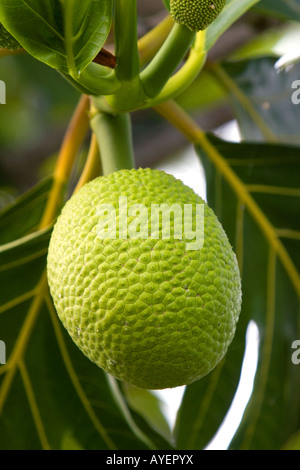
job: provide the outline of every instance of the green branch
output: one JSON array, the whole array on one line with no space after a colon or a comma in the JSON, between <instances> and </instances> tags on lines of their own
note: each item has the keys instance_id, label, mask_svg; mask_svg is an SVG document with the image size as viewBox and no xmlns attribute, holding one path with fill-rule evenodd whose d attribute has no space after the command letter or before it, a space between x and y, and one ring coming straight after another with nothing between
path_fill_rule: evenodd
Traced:
<instances>
[{"instance_id":1,"label":"green branch","mask_svg":"<svg viewBox=\"0 0 300 470\"><path fill-rule=\"evenodd\" d=\"M117 59L116 75L120 81L131 81L138 76L140 67L138 47L137 24L137 4L136 0L116 0L115 7L115 52Z\"/></svg>"},{"instance_id":2,"label":"green branch","mask_svg":"<svg viewBox=\"0 0 300 470\"><path fill-rule=\"evenodd\" d=\"M174 25L168 37L154 58L141 74L141 80L145 91L149 98L157 96L180 64L188 50L195 36L195 33L191 31L183 25L175 24Z\"/></svg>"},{"instance_id":3,"label":"green branch","mask_svg":"<svg viewBox=\"0 0 300 470\"><path fill-rule=\"evenodd\" d=\"M134 160L131 125L130 115L125 113L115 115L102 112L97 112L91 120L91 126L96 136L100 148L101 160L103 171L103 175L107 175L115 171L122 169L131 169L135 167Z\"/></svg>"},{"instance_id":4,"label":"green branch","mask_svg":"<svg viewBox=\"0 0 300 470\"><path fill-rule=\"evenodd\" d=\"M200 31L197 35L186 62L177 73L170 78L160 93L149 102L148 105L154 106L160 103L176 97L189 87L197 77L204 66L207 55L205 48L205 43L206 35L205 31Z\"/></svg>"}]
</instances>

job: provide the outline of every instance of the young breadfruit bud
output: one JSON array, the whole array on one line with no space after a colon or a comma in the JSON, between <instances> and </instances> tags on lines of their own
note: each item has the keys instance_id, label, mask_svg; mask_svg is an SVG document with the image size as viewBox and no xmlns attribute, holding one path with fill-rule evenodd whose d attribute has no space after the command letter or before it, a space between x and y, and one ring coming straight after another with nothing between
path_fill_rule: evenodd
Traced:
<instances>
[{"instance_id":1,"label":"young breadfruit bud","mask_svg":"<svg viewBox=\"0 0 300 470\"><path fill-rule=\"evenodd\" d=\"M4 27L0 22L0 49L3 48L13 50L21 48L21 46L18 42Z\"/></svg>"},{"instance_id":2,"label":"young breadfruit bud","mask_svg":"<svg viewBox=\"0 0 300 470\"><path fill-rule=\"evenodd\" d=\"M177 23L184 25L192 31L198 31L206 29L217 17L221 12L225 6L226 0L170 0L170 13L171 15Z\"/></svg>"}]
</instances>

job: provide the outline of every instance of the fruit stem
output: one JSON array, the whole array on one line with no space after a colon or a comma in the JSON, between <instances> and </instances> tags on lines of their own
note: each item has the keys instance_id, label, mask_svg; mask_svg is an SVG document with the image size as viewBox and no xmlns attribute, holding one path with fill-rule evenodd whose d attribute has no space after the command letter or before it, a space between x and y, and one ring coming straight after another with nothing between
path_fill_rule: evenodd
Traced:
<instances>
[{"instance_id":1,"label":"fruit stem","mask_svg":"<svg viewBox=\"0 0 300 470\"><path fill-rule=\"evenodd\" d=\"M206 31L200 31L196 36L195 40L192 46L188 57L185 63L178 72L173 75L168 81L160 93L149 102L148 105L154 106L177 96L190 86L197 77L202 69L205 63L207 55L205 48Z\"/></svg>"},{"instance_id":2,"label":"fruit stem","mask_svg":"<svg viewBox=\"0 0 300 470\"><path fill-rule=\"evenodd\" d=\"M189 29L182 25L175 23L168 37L156 55L147 67L141 72L141 80L147 96L151 98L156 96L160 92L181 62L189 48L195 36L195 32L190 31Z\"/></svg>"},{"instance_id":3,"label":"fruit stem","mask_svg":"<svg viewBox=\"0 0 300 470\"><path fill-rule=\"evenodd\" d=\"M148 32L142 37L138 40L138 46L140 58L140 63L141 67L145 66L155 55L161 47L164 42L167 38L171 31L174 24L174 20L168 14L160 23Z\"/></svg>"},{"instance_id":4,"label":"fruit stem","mask_svg":"<svg viewBox=\"0 0 300 470\"><path fill-rule=\"evenodd\" d=\"M91 126L97 138L100 150L103 175L107 175L115 171L122 169L131 169L135 167L132 137L131 121L129 113L111 114L103 112L97 112L91 119Z\"/></svg>"},{"instance_id":5,"label":"fruit stem","mask_svg":"<svg viewBox=\"0 0 300 470\"><path fill-rule=\"evenodd\" d=\"M115 39L115 53L117 58L116 75L119 80L127 82L134 80L138 76L140 67L138 47L137 24L137 0L116 0L115 5L114 23Z\"/></svg>"}]
</instances>

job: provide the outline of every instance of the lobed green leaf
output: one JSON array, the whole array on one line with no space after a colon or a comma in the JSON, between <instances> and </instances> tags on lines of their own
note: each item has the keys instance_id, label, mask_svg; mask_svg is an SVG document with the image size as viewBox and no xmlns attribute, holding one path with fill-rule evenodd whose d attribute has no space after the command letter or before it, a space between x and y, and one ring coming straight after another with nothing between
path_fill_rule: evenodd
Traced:
<instances>
[{"instance_id":1,"label":"lobed green leaf","mask_svg":"<svg viewBox=\"0 0 300 470\"><path fill-rule=\"evenodd\" d=\"M98 53L105 43L111 26L113 1L109 0L54 0L50 2L46 0L0 0L0 21L5 27L18 41L24 49L37 59L62 72L77 78Z\"/></svg>"}]
</instances>

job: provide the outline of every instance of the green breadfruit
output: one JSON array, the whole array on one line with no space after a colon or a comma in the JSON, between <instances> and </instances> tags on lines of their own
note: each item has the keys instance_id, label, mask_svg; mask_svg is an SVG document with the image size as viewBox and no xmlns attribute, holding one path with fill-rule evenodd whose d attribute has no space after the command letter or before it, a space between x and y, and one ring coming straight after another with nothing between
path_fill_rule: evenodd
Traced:
<instances>
[{"instance_id":1,"label":"green breadfruit","mask_svg":"<svg viewBox=\"0 0 300 470\"><path fill-rule=\"evenodd\" d=\"M48 281L58 315L74 342L89 359L111 375L141 388L152 389L169 388L191 383L209 373L224 356L234 336L241 305L241 285L237 260L224 230L211 209L194 191L172 176L158 170L140 169L136 170L122 170L97 178L83 186L65 205L52 233L48 257ZM120 229L119 223L124 221L124 206L120 205L120 196L128 202L128 224L135 232L129 236ZM191 248L192 233L198 234L204 245ZM166 211L156 223L151 212L159 207ZM196 207L203 209L204 223L197 223ZM184 227L179 236L176 227L182 228L183 211L192 206L194 212L184 212ZM134 214L146 214L142 219ZM173 207L173 216L167 211ZM187 220L193 227L188 228Z\"/></svg>"},{"instance_id":2,"label":"green breadfruit","mask_svg":"<svg viewBox=\"0 0 300 470\"><path fill-rule=\"evenodd\" d=\"M192 31L198 31L206 29L217 17L221 12L225 6L226 0L170 0L170 13L176 22L184 25Z\"/></svg>"},{"instance_id":3,"label":"green breadfruit","mask_svg":"<svg viewBox=\"0 0 300 470\"><path fill-rule=\"evenodd\" d=\"M18 42L4 27L0 22L0 49L2 48L6 49L13 50L21 48L21 46Z\"/></svg>"}]
</instances>

